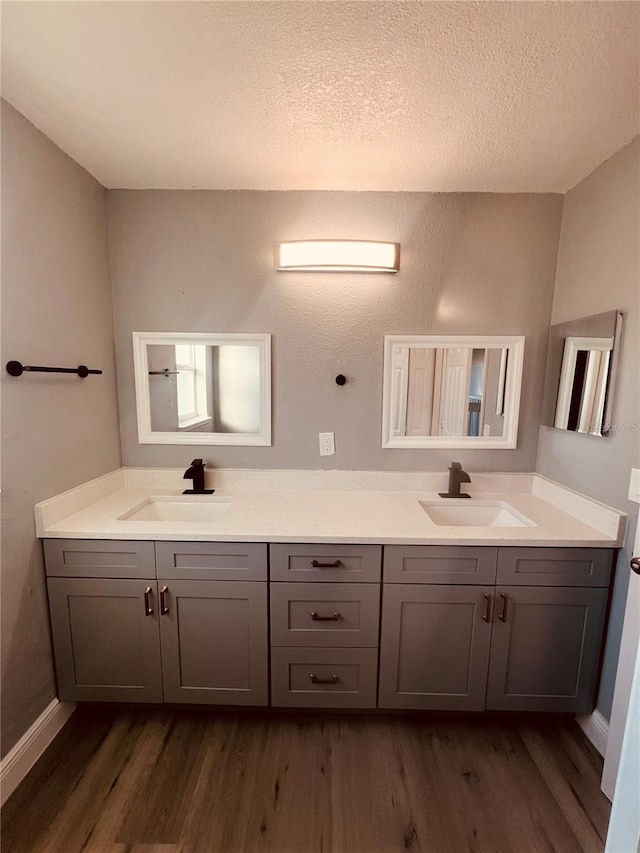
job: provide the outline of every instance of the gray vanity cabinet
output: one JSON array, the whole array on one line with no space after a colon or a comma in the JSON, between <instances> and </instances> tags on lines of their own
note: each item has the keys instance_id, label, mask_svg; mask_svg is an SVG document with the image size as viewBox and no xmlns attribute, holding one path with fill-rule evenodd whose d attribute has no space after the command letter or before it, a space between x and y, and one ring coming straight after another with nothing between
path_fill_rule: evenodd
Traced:
<instances>
[{"instance_id":1,"label":"gray vanity cabinet","mask_svg":"<svg viewBox=\"0 0 640 853\"><path fill-rule=\"evenodd\" d=\"M56 577L49 577L48 591L59 698L66 701L162 702L162 678L158 629L156 580Z\"/></svg>"},{"instance_id":2,"label":"gray vanity cabinet","mask_svg":"<svg viewBox=\"0 0 640 853\"><path fill-rule=\"evenodd\" d=\"M491 615L493 588L473 585L386 584L384 589L381 640L379 705L384 708L436 709L443 710L484 710L486 681L491 638Z\"/></svg>"},{"instance_id":3,"label":"gray vanity cabinet","mask_svg":"<svg viewBox=\"0 0 640 853\"><path fill-rule=\"evenodd\" d=\"M614 553L611 549L506 547L499 549L496 595L486 704L487 709L587 713L592 710Z\"/></svg>"},{"instance_id":4,"label":"gray vanity cabinet","mask_svg":"<svg viewBox=\"0 0 640 853\"><path fill-rule=\"evenodd\" d=\"M45 540L44 546L53 641L60 699L75 701L175 702L244 705L267 705L268 698L267 545L212 543L162 543L144 542L77 540Z\"/></svg>"},{"instance_id":5,"label":"gray vanity cabinet","mask_svg":"<svg viewBox=\"0 0 640 853\"><path fill-rule=\"evenodd\" d=\"M613 552L609 549L507 547L498 549L418 546L410 548L394 546L385 550L380 665L379 706L389 708L468 710L508 710L586 713L592 709L605 619ZM481 574L483 585L469 585L466 578ZM442 578L445 571L447 583L434 583L432 578ZM405 582L410 578L420 579L418 583Z\"/></svg>"},{"instance_id":6,"label":"gray vanity cabinet","mask_svg":"<svg viewBox=\"0 0 640 853\"><path fill-rule=\"evenodd\" d=\"M474 546L293 544L263 543L179 542L49 539L44 544L51 624L60 699L68 701L166 702L262 706L269 704L283 707L374 708L393 708L479 711L484 709L586 713L592 708L605 620L613 553L612 549ZM272 654L269 661L269 610Z\"/></svg>"}]
</instances>

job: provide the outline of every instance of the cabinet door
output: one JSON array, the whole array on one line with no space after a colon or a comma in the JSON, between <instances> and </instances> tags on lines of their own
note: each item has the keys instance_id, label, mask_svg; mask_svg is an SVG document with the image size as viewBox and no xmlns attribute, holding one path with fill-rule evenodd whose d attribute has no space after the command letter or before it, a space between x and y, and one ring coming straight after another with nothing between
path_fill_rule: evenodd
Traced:
<instances>
[{"instance_id":1,"label":"cabinet door","mask_svg":"<svg viewBox=\"0 0 640 853\"><path fill-rule=\"evenodd\" d=\"M267 705L268 695L267 584L262 582L200 581L168 579L160 582L160 630L163 655L162 663L165 702L243 705Z\"/></svg>"},{"instance_id":2,"label":"cabinet door","mask_svg":"<svg viewBox=\"0 0 640 853\"><path fill-rule=\"evenodd\" d=\"M66 701L162 702L162 690L156 585L155 581L107 579L48 578L48 592L59 697Z\"/></svg>"},{"instance_id":3,"label":"cabinet door","mask_svg":"<svg viewBox=\"0 0 640 853\"><path fill-rule=\"evenodd\" d=\"M592 709L608 593L606 589L587 588L499 586L496 590L496 611L493 628L487 698L487 709L589 713Z\"/></svg>"},{"instance_id":4,"label":"cabinet door","mask_svg":"<svg viewBox=\"0 0 640 853\"><path fill-rule=\"evenodd\" d=\"M484 706L491 631L491 611L494 587L394 584L384 587L381 637L379 706L386 708L437 709L450 710L483 710Z\"/></svg>"}]
</instances>

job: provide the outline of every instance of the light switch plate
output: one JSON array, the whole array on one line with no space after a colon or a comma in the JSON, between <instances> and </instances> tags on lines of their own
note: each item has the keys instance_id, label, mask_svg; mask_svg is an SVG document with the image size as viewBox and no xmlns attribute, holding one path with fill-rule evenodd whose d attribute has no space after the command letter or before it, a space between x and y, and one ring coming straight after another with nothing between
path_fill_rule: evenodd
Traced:
<instances>
[{"instance_id":1,"label":"light switch plate","mask_svg":"<svg viewBox=\"0 0 640 853\"><path fill-rule=\"evenodd\" d=\"M629 499L637 503L640 503L640 469L632 467L629 488Z\"/></svg>"},{"instance_id":2,"label":"light switch plate","mask_svg":"<svg viewBox=\"0 0 640 853\"><path fill-rule=\"evenodd\" d=\"M332 432L327 432L325 433L319 433L319 441L320 455L322 456L335 455L335 434Z\"/></svg>"}]
</instances>

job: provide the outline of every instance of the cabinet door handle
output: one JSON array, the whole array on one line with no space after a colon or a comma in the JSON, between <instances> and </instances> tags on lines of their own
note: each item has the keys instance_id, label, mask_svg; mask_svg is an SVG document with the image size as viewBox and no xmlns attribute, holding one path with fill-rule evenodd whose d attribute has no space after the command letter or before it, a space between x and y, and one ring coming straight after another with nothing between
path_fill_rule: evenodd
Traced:
<instances>
[{"instance_id":1,"label":"cabinet door handle","mask_svg":"<svg viewBox=\"0 0 640 853\"><path fill-rule=\"evenodd\" d=\"M501 592L500 597L502 600L502 606L501 611L498 617L500 621L504 623L507 619L508 599L508 595Z\"/></svg>"},{"instance_id":2,"label":"cabinet door handle","mask_svg":"<svg viewBox=\"0 0 640 853\"><path fill-rule=\"evenodd\" d=\"M152 587L147 586L144 593L145 616L149 616L153 615L153 609L151 601L152 597Z\"/></svg>"},{"instance_id":3,"label":"cabinet door handle","mask_svg":"<svg viewBox=\"0 0 640 853\"><path fill-rule=\"evenodd\" d=\"M341 618L341 614L336 611L332 615L326 616L319 615L316 611L311 611L310 614L313 621L337 621Z\"/></svg>"},{"instance_id":4,"label":"cabinet door handle","mask_svg":"<svg viewBox=\"0 0 640 853\"><path fill-rule=\"evenodd\" d=\"M335 674L331 675L329 678L321 678L313 674L309 674L310 681L315 684L336 684L339 680L339 676Z\"/></svg>"},{"instance_id":5,"label":"cabinet door handle","mask_svg":"<svg viewBox=\"0 0 640 853\"><path fill-rule=\"evenodd\" d=\"M322 563L315 559L312 559L311 562L312 567L317 568L339 568L343 565L341 560L337 558L334 562L328 563Z\"/></svg>"},{"instance_id":6,"label":"cabinet door handle","mask_svg":"<svg viewBox=\"0 0 640 853\"><path fill-rule=\"evenodd\" d=\"M168 587L166 585L161 588L160 593L160 611L163 616L169 614L169 609L168 605L167 600Z\"/></svg>"},{"instance_id":7,"label":"cabinet door handle","mask_svg":"<svg viewBox=\"0 0 640 853\"><path fill-rule=\"evenodd\" d=\"M633 557L630 561L630 567L635 573L640 574L640 557Z\"/></svg>"},{"instance_id":8,"label":"cabinet door handle","mask_svg":"<svg viewBox=\"0 0 640 853\"><path fill-rule=\"evenodd\" d=\"M487 622L487 623L491 622L492 612L492 596L486 593L482 595L485 600L485 612L482 616L483 621Z\"/></svg>"}]
</instances>

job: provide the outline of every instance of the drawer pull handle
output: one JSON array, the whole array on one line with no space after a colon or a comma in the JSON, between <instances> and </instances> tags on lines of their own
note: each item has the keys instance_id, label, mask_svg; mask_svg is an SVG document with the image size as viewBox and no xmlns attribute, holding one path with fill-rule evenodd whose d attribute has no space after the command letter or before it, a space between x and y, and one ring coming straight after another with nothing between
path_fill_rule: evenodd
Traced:
<instances>
[{"instance_id":1,"label":"drawer pull handle","mask_svg":"<svg viewBox=\"0 0 640 853\"><path fill-rule=\"evenodd\" d=\"M337 558L334 562L328 563L322 563L315 559L312 559L311 562L312 567L317 568L340 568L344 565L341 560Z\"/></svg>"},{"instance_id":2,"label":"drawer pull handle","mask_svg":"<svg viewBox=\"0 0 640 853\"><path fill-rule=\"evenodd\" d=\"M492 602L492 595L484 593L483 596L485 600L486 607L485 608L485 612L482 616L483 621L487 622L487 623L491 622L491 618Z\"/></svg>"},{"instance_id":3,"label":"drawer pull handle","mask_svg":"<svg viewBox=\"0 0 640 853\"><path fill-rule=\"evenodd\" d=\"M168 586L163 586L160 591L160 610L162 615L166 615L169 614L169 607L167 601Z\"/></svg>"},{"instance_id":4,"label":"drawer pull handle","mask_svg":"<svg viewBox=\"0 0 640 853\"><path fill-rule=\"evenodd\" d=\"M145 616L149 616L153 615L153 608L151 603L152 589L150 586L147 586L144 593Z\"/></svg>"},{"instance_id":5,"label":"drawer pull handle","mask_svg":"<svg viewBox=\"0 0 640 853\"><path fill-rule=\"evenodd\" d=\"M501 611L498 617L501 622L506 622L507 618L508 596L501 592L500 597L502 600L502 606Z\"/></svg>"},{"instance_id":6,"label":"drawer pull handle","mask_svg":"<svg viewBox=\"0 0 640 853\"><path fill-rule=\"evenodd\" d=\"M315 611L311 611L310 614L313 621L338 621L341 617L340 612L335 611L332 615L328 616L324 616L320 615Z\"/></svg>"},{"instance_id":7,"label":"drawer pull handle","mask_svg":"<svg viewBox=\"0 0 640 853\"><path fill-rule=\"evenodd\" d=\"M335 674L332 675L328 678L321 678L313 674L309 674L310 681L315 684L337 684L339 680L339 676Z\"/></svg>"}]
</instances>

